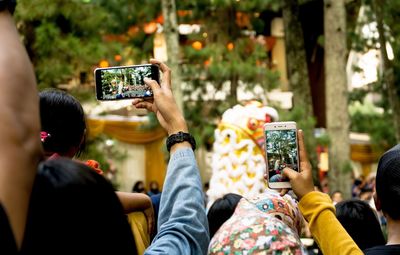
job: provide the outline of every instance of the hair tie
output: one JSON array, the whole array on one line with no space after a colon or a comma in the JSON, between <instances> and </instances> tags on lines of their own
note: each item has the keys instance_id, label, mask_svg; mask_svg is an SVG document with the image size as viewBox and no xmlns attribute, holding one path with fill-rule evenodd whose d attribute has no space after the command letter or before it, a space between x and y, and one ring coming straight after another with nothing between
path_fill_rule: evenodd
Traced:
<instances>
[{"instance_id":1,"label":"hair tie","mask_svg":"<svg viewBox=\"0 0 400 255\"><path fill-rule=\"evenodd\" d=\"M41 134L41 142L45 142L48 137L50 137L52 136L48 133L44 131L42 131Z\"/></svg>"}]
</instances>

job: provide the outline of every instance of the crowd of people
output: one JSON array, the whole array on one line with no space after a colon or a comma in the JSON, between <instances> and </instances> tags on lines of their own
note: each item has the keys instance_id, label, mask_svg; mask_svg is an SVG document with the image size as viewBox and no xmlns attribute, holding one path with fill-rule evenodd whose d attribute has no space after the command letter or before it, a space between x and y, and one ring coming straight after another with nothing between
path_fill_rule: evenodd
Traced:
<instances>
[{"instance_id":1,"label":"crowd of people","mask_svg":"<svg viewBox=\"0 0 400 255\"><path fill-rule=\"evenodd\" d=\"M155 213L152 200L147 194L116 192L96 164L74 160L84 146L86 135L86 124L83 109L76 99L64 92L53 90L38 93L33 69L16 29L11 15L6 7L0 10L0 119L0 134L2 142L0 148L0 254L196 254L308 254L300 239L303 230L307 228L318 245L322 254L400 254L400 144L381 155L372 189L375 208L385 217L387 226L387 238L382 232L378 218L369 204L359 199L338 201L335 206L328 195L314 190L311 167L304 144L303 132L299 129L299 172L287 167L282 170L282 175L289 179L296 198L283 191L268 190L256 197L244 197L234 194L228 194L216 201L207 212L201 180L194 154L195 145L188 132L188 126L174 99L171 88L171 70L163 63L153 59L151 63L159 66L163 74L161 84L146 78L145 83L153 90L154 100L133 99L133 106L154 112L160 124L168 134L167 147L170 157L162 192L159 196L159 206ZM154 184L150 192L155 193L158 189ZM139 185L136 189L144 191L144 187ZM177 133L181 139L173 139Z\"/></svg>"}]
</instances>

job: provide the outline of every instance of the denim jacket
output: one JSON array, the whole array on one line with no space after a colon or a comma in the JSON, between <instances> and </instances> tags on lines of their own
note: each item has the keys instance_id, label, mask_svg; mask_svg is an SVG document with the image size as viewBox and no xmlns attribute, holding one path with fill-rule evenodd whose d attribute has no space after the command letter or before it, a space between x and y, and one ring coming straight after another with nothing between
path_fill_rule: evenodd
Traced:
<instances>
[{"instance_id":1,"label":"denim jacket","mask_svg":"<svg viewBox=\"0 0 400 255\"><path fill-rule=\"evenodd\" d=\"M191 254L196 255L207 254L207 251L210 237L204 202L204 195L202 189L199 172L193 151L188 147L183 149L179 149L172 155L169 163L160 204L160 208L158 222L158 232L153 241L144 254L148 255L163 254L173 255L176 254L189 255Z\"/></svg>"}]
</instances>

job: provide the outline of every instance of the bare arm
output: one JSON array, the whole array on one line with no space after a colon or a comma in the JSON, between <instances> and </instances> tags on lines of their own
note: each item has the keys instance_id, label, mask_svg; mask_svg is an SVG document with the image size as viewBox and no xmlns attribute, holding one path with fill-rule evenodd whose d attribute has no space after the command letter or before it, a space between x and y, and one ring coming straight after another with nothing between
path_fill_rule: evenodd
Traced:
<instances>
[{"instance_id":1,"label":"bare arm","mask_svg":"<svg viewBox=\"0 0 400 255\"><path fill-rule=\"evenodd\" d=\"M148 227L149 234L153 233L154 227L154 212L152 204L150 197L145 194L137 193L120 192L116 192L117 195L123 207L124 211L124 213L128 214L132 212L142 211L144 214L146 218Z\"/></svg>"},{"instance_id":2,"label":"bare arm","mask_svg":"<svg viewBox=\"0 0 400 255\"><path fill-rule=\"evenodd\" d=\"M21 42L11 15L6 10L0 13L0 80L0 138L1 142L0 151L0 201L4 208L8 216L13 233L19 248L21 245L24 233L30 194L38 162L41 156L41 146L39 138L40 128L38 105L38 99L34 72L25 50Z\"/></svg>"},{"instance_id":3,"label":"bare arm","mask_svg":"<svg viewBox=\"0 0 400 255\"><path fill-rule=\"evenodd\" d=\"M128 213L136 211L142 211L147 209L151 207L152 205L150 197L145 194L139 193L118 192L116 192L117 195L120 201L123 206L125 214L126 213Z\"/></svg>"}]
</instances>

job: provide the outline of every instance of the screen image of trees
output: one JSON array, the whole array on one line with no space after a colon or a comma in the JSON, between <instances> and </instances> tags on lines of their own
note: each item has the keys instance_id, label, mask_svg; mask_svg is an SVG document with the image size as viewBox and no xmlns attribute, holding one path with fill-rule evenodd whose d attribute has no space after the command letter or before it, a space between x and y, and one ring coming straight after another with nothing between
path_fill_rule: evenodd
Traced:
<instances>
[{"instance_id":1,"label":"screen image of trees","mask_svg":"<svg viewBox=\"0 0 400 255\"><path fill-rule=\"evenodd\" d=\"M266 131L266 147L269 171L274 171L277 175L284 167L289 167L298 171L297 160L298 162L297 155L296 130L273 130L271 131Z\"/></svg>"},{"instance_id":2,"label":"screen image of trees","mask_svg":"<svg viewBox=\"0 0 400 255\"><path fill-rule=\"evenodd\" d=\"M150 89L143 81L144 77L151 78L151 66L140 66L138 67L115 68L102 70L101 77L103 97L107 99L132 97L151 96L149 93Z\"/></svg>"}]
</instances>

